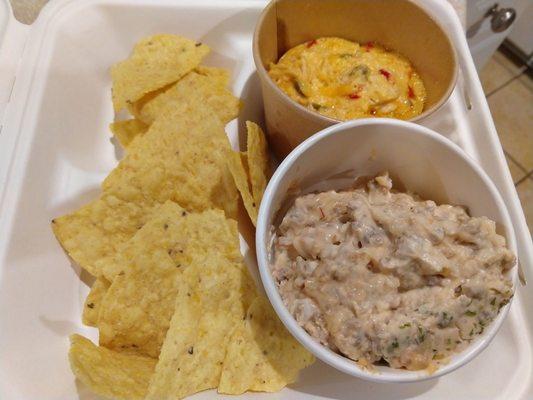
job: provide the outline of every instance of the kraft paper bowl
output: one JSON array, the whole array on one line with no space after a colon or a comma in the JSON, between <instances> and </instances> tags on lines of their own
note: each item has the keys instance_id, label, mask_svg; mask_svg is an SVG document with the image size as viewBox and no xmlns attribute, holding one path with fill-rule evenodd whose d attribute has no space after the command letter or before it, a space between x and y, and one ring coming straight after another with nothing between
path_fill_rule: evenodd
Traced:
<instances>
[{"instance_id":1,"label":"kraft paper bowl","mask_svg":"<svg viewBox=\"0 0 533 400\"><path fill-rule=\"evenodd\" d=\"M436 371L408 371L379 365L374 371L362 367L353 361L332 351L315 340L297 323L284 304L271 273L272 249L272 235L296 196L315 191L335 190L352 187L355 177L370 177L384 171L389 171L395 189L414 192L423 198L433 200L440 204L465 205L471 216L485 216L496 222L497 232L506 238L508 248L517 255L516 241L513 228L506 206L494 184L480 166L455 144L436 132L417 124L393 119L376 118L354 120L334 125L310 137L289 154L280 165L269 182L261 202L256 233L256 251L262 283L273 307L286 327L297 340L318 358L335 368L352 376L378 382L415 382L438 377L449 373L471 361L487 347L502 325L509 310L510 304L505 305L494 320L487 326L483 334L475 338L469 346L452 357ZM517 269L516 265L506 272L516 292Z\"/></svg>"},{"instance_id":2,"label":"kraft paper bowl","mask_svg":"<svg viewBox=\"0 0 533 400\"><path fill-rule=\"evenodd\" d=\"M336 36L362 43L373 41L402 54L408 58L420 75L426 87L427 99L423 113L410 121L418 121L435 112L447 101L455 85L457 73L457 62L452 42L446 32L434 18L414 1L408 0L275 0L266 7L257 24L253 41L253 56L261 83L267 129L271 146L278 157L283 158L297 145L313 134L340 121L330 118L309 110L291 99L269 78L268 69L271 62L276 62L287 51L297 45L316 38Z\"/></svg>"}]
</instances>

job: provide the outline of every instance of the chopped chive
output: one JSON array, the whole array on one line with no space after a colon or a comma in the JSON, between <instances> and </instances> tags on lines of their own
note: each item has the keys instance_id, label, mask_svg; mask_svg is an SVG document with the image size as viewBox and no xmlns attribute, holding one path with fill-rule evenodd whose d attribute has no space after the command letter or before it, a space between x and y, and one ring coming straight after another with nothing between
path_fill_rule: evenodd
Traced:
<instances>
[{"instance_id":1,"label":"chopped chive","mask_svg":"<svg viewBox=\"0 0 533 400\"><path fill-rule=\"evenodd\" d=\"M392 352L399 347L399 343L397 339L394 339L394 340L390 345L388 349L389 352Z\"/></svg>"},{"instance_id":2,"label":"chopped chive","mask_svg":"<svg viewBox=\"0 0 533 400\"><path fill-rule=\"evenodd\" d=\"M424 341L426 336L426 334L423 328L419 326L418 327L418 340L420 343Z\"/></svg>"}]
</instances>

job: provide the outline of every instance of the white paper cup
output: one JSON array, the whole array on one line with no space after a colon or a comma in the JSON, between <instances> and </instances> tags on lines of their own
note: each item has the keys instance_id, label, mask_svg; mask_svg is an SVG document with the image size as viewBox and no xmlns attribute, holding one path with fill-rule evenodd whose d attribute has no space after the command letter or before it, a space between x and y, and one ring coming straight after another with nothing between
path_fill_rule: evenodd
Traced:
<instances>
[{"instance_id":1,"label":"white paper cup","mask_svg":"<svg viewBox=\"0 0 533 400\"><path fill-rule=\"evenodd\" d=\"M452 357L450 362L431 374L426 371L410 371L379 366L375 373L362 368L351 360L333 352L316 341L300 327L284 305L271 274L269 262L271 254L271 229L283 216L280 210L287 209L290 195L299 189L304 193L314 190L341 189L358 176L371 176L383 171L389 171L395 185L437 202L466 206L471 216L486 216L496 222L498 233L506 237L509 249L517 254L515 236L505 204L495 186L483 170L455 144L430 129L408 122L390 119L360 119L334 125L309 138L288 155L275 172L266 189L259 212L256 236L256 245L259 268L265 290L276 312L289 331L318 358L345 373L368 380L382 382L413 382L442 376L469 362L489 344L502 324L508 312L510 304L502 308L498 316L468 348ZM516 290L517 270L516 264L508 273Z\"/></svg>"}]
</instances>

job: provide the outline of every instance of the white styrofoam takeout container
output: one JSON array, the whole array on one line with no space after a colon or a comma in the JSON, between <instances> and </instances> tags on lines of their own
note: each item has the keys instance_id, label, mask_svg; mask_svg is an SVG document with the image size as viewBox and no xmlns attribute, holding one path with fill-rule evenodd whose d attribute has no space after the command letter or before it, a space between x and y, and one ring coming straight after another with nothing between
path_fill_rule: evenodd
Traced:
<instances>
[{"instance_id":1,"label":"white styrofoam takeout container","mask_svg":"<svg viewBox=\"0 0 533 400\"><path fill-rule=\"evenodd\" d=\"M503 323L511 304L507 304L482 334L460 353L456 354L436 371L410 371L381 366L371 371L332 351L315 340L301 328L285 306L271 272L273 257L273 231L296 196L316 191L350 189L356 177L371 177L388 170L393 181L393 187L420 195L424 199L431 199L440 204L465 205L472 216L485 216L496 222L498 233L506 237L508 246L516 255L516 244L514 232L505 204L493 183L478 164L456 145L441 135L421 125L392 119L375 118L355 120L331 126L312 136L291 152L279 166L268 184L262 201L258 218L256 238L257 259L264 288L274 308L289 331L318 358L341 371L357 377L377 382L413 382L437 378L453 371L469 362L487 347ZM516 289L517 277L516 264L507 274Z\"/></svg>"},{"instance_id":2,"label":"white styrofoam takeout container","mask_svg":"<svg viewBox=\"0 0 533 400\"><path fill-rule=\"evenodd\" d=\"M98 195L100 182L116 164L119 157L110 141L107 125L113 118L108 67L127 56L135 42L147 35L163 32L181 34L206 42L213 50L207 63L231 68L233 75L233 90L246 103L241 116L226 129L235 148L246 118L261 122L262 110L258 79L254 72L251 48L253 29L266 0L52 0L32 26L21 25L12 17L7 0L0 4L0 31L5 33L0 42L0 170L0 398L11 400L97 399L85 387L76 384L67 362L68 335L76 331L95 340L96 330L82 326L80 318L90 278L68 261L52 234L48 223L52 218L75 209ZM467 366L436 380L409 384L376 384L347 376L320 362L303 371L298 382L277 394L247 394L242 398L309 399L329 398L341 400L357 398L388 399L531 399L533 395L532 345L533 339L533 291L520 287L502 329L487 349ZM506 203L516 235L519 255L526 277L533 281L533 247L523 214L459 21L452 8L443 0L424 0L421 4L440 20L453 37L461 68L458 84L447 104L423 124L455 142L481 165L496 185ZM252 239L245 235L242 250L254 271ZM213 391L198 393L194 398L213 398Z\"/></svg>"}]
</instances>

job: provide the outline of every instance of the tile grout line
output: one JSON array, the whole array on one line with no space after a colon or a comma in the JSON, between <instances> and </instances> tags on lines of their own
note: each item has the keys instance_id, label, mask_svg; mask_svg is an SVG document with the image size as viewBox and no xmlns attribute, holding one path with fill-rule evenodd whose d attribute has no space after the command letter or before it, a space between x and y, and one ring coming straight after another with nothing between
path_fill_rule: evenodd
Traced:
<instances>
[{"instance_id":1,"label":"tile grout line","mask_svg":"<svg viewBox=\"0 0 533 400\"><path fill-rule=\"evenodd\" d=\"M502 144L502 148L505 155L520 168L525 175L528 175L532 173L533 171L529 171L516 159L504 148L503 149L503 145Z\"/></svg>"},{"instance_id":2,"label":"tile grout line","mask_svg":"<svg viewBox=\"0 0 533 400\"><path fill-rule=\"evenodd\" d=\"M524 70L517 75L511 78L506 82L502 84L485 95L487 99L491 96L499 91L504 88L512 82L520 77L524 74Z\"/></svg>"},{"instance_id":3,"label":"tile grout line","mask_svg":"<svg viewBox=\"0 0 533 400\"><path fill-rule=\"evenodd\" d=\"M519 179L515 182L513 181L514 186L516 187L527 179L529 178L533 179L533 170L528 172L526 168L505 149L502 144L503 153L511 160L509 161L513 162L525 175ZM494 94L504 88L508 85L515 80L519 78L526 73L525 70L523 70L515 76L511 78L506 82L502 84L485 95L486 99L488 100L490 96Z\"/></svg>"},{"instance_id":4,"label":"tile grout line","mask_svg":"<svg viewBox=\"0 0 533 400\"><path fill-rule=\"evenodd\" d=\"M528 180L529 179L533 179L533 170L532 170L523 177L520 179L515 183L515 187L517 187L522 183Z\"/></svg>"}]
</instances>

